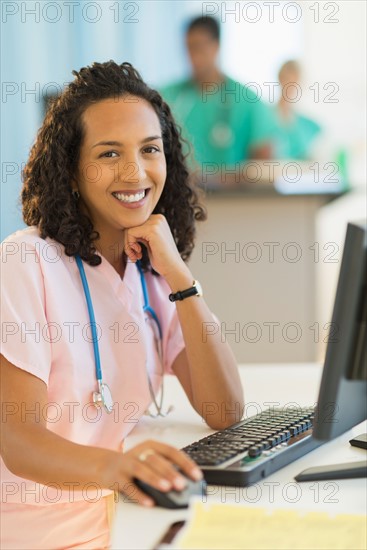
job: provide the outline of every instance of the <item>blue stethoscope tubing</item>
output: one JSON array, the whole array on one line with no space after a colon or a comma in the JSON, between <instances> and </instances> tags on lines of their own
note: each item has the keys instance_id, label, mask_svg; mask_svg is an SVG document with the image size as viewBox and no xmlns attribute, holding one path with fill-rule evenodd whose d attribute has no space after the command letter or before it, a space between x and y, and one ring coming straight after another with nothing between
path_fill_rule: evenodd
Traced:
<instances>
[{"instance_id":1,"label":"blue stethoscope tubing","mask_svg":"<svg viewBox=\"0 0 367 550\"><path fill-rule=\"evenodd\" d=\"M102 375L98 342L98 338L95 319L94 310L91 298L89 287L84 268L83 263L79 255L76 255L76 260L79 270L82 282L86 300L88 309L92 334L93 347L94 351L96 373L97 381L102 384Z\"/></svg>"},{"instance_id":2,"label":"blue stethoscope tubing","mask_svg":"<svg viewBox=\"0 0 367 550\"><path fill-rule=\"evenodd\" d=\"M160 341L162 341L162 331L160 323L156 314L154 310L149 303L149 299L147 287L143 270L140 261L137 261L137 266L140 276L141 283L143 294L143 301L144 299L143 309L144 313L149 313L152 317L156 324L158 328Z\"/></svg>"},{"instance_id":3,"label":"blue stethoscope tubing","mask_svg":"<svg viewBox=\"0 0 367 550\"><path fill-rule=\"evenodd\" d=\"M107 387L108 388L109 400L111 401L110 391L106 384L103 384L102 377L102 373L95 317L90 291L83 263L79 255L76 255L75 258L79 271L87 304L92 334L92 338L95 362L96 376L98 384L100 395L96 400L102 402L108 412L111 412L111 405L109 408L104 401L103 389ZM158 335L159 347L161 351L162 337L162 331L160 323L155 311L150 305L148 291L143 270L140 261L138 261L137 266L140 276L144 302L143 307L143 312L151 316L158 330ZM149 388L158 411L158 415L161 415L161 404L158 409L154 396L154 392L148 375ZM163 399L163 389L161 396Z\"/></svg>"}]
</instances>

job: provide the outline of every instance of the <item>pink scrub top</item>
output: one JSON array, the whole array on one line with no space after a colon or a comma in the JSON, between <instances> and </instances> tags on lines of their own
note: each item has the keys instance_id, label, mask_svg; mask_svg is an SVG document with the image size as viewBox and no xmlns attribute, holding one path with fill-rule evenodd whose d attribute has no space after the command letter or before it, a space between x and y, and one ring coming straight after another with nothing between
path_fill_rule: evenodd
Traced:
<instances>
[{"instance_id":1,"label":"pink scrub top","mask_svg":"<svg viewBox=\"0 0 367 550\"><path fill-rule=\"evenodd\" d=\"M160 363L153 331L143 314L143 296L139 272L135 264L128 261L123 280L103 256L101 264L93 267L83 262L94 308L103 380L111 390L115 408L111 414L93 404L92 393L98 389L90 321L83 287L75 259L65 255L63 245L49 238L41 239L37 227L33 226L13 233L1 244L1 352L9 362L44 381L47 386L48 404L42 409L36 405L35 414L45 418L49 430L75 443L122 451L123 441L152 402L148 384L147 370L156 393L160 388L163 372L173 374L172 364L185 345L178 318L175 304L169 301L170 288L163 277L145 274L150 304L156 312L162 328L163 367ZM1 538L2 548L101 548L108 545L108 512L113 494L112 490L90 487L85 490L63 491L59 486L49 487L13 475L1 459L2 505L3 518ZM8 415L21 404L3 403L3 414Z\"/></svg>"}]
</instances>

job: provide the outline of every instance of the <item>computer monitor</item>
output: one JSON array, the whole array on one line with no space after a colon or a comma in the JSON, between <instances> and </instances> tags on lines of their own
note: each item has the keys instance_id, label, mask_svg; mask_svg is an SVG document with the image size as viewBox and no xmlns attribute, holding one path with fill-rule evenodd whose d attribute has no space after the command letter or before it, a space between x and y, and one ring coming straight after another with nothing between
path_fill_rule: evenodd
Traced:
<instances>
[{"instance_id":1,"label":"computer monitor","mask_svg":"<svg viewBox=\"0 0 367 550\"><path fill-rule=\"evenodd\" d=\"M325 442L342 434L367 418L367 328L367 233L365 224L361 225L348 223L334 306L331 327L313 426L312 438ZM313 481L317 480L362 477L367 476L367 462L365 460L356 462L308 468L294 477L298 481ZM366 438L363 434L358 440L365 442Z\"/></svg>"},{"instance_id":2,"label":"computer monitor","mask_svg":"<svg viewBox=\"0 0 367 550\"><path fill-rule=\"evenodd\" d=\"M313 435L315 439L326 441L335 438L367 418L367 261L367 235L366 226L353 223L348 223L334 306L330 331L315 417Z\"/></svg>"}]
</instances>

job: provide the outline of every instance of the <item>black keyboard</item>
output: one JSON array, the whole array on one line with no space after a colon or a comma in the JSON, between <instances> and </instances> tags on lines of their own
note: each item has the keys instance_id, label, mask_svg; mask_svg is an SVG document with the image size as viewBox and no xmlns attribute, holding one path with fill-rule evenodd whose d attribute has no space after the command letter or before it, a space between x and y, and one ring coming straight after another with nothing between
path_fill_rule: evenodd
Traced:
<instances>
[{"instance_id":1,"label":"black keyboard","mask_svg":"<svg viewBox=\"0 0 367 550\"><path fill-rule=\"evenodd\" d=\"M236 485L245 486L264 478L322 444L312 438L312 429L315 411L314 407L298 408L284 408L269 409L220 431L216 432L182 448L202 469L207 483L222 485Z\"/></svg>"}]
</instances>

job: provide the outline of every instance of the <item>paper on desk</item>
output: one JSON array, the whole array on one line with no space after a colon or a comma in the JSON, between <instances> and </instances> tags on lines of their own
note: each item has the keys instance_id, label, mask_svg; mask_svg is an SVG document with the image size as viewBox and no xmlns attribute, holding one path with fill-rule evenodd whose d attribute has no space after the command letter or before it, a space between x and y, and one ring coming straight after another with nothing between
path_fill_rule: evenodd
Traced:
<instances>
[{"instance_id":1,"label":"paper on desk","mask_svg":"<svg viewBox=\"0 0 367 550\"><path fill-rule=\"evenodd\" d=\"M238 505L218 503L209 504L194 500L190 508L190 518L187 524L174 542L173 548L184 550L198 550L202 549L221 550L302 550L363 550L367 549L366 530L366 518L362 515L337 515L332 517L325 513L300 513L295 511L281 510L269 511L264 509Z\"/></svg>"}]
</instances>

